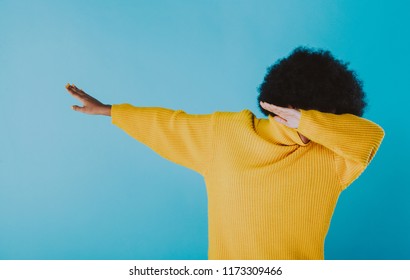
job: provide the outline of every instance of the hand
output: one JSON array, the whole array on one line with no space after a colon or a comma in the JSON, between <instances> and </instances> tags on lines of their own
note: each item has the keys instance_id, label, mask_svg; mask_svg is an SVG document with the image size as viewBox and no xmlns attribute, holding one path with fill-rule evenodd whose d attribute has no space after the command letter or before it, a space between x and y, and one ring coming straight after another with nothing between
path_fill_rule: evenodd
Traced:
<instances>
[{"instance_id":1,"label":"hand","mask_svg":"<svg viewBox=\"0 0 410 280\"><path fill-rule=\"evenodd\" d=\"M106 105L89 95L84 92L83 90L79 89L74 85L66 84L66 88L71 95L81 101L83 105L82 107L76 105L72 106L73 110L87 114L96 115L103 115L110 116L111 114L111 105Z\"/></svg>"},{"instance_id":2,"label":"hand","mask_svg":"<svg viewBox=\"0 0 410 280\"><path fill-rule=\"evenodd\" d=\"M301 116L301 112L295 109L291 108L280 107L275 105L264 102L261 101L260 104L262 108L266 110L275 114L277 115L273 118L278 122L281 123L291 128L298 128L300 122Z\"/></svg>"}]
</instances>

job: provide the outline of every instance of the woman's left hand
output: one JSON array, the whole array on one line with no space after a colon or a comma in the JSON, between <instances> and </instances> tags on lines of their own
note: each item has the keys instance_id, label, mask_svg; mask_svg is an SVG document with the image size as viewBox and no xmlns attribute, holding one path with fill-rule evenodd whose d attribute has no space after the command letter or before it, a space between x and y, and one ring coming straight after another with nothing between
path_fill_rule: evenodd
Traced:
<instances>
[{"instance_id":1,"label":"woman's left hand","mask_svg":"<svg viewBox=\"0 0 410 280\"><path fill-rule=\"evenodd\" d=\"M260 103L261 107L268 111L273 113L277 115L273 118L278 122L281 123L291 128L298 128L299 126L300 121L301 117L301 112L298 110L290 108L281 107L261 101Z\"/></svg>"}]
</instances>

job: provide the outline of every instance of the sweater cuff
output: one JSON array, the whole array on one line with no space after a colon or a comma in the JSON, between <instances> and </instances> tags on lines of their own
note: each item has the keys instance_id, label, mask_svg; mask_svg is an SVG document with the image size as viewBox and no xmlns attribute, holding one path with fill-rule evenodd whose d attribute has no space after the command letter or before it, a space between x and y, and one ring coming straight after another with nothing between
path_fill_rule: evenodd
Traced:
<instances>
[{"instance_id":1,"label":"sweater cuff","mask_svg":"<svg viewBox=\"0 0 410 280\"><path fill-rule=\"evenodd\" d=\"M112 124L117 125L120 123L120 120L123 114L125 109L128 105L129 104L113 104L111 108L111 120Z\"/></svg>"},{"instance_id":2,"label":"sweater cuff","mask_svg":"<svg viewBox=\"0 0 410 280\"><path fill-rule=\"evenodd\" d=\"M303 134L306 132L310 132L308 128L311 121L309 117L309 115L308 111L300 109L301 115L301 116L298 128L296 128L297 131Z\"/></svg>"},{"instance_id":3,"label":"sweater cuff","mask_svg":"<svg viewBox=\"0 0 410 280\"><path fill-rule=\"evenodd\" d=\"M324 113L313 110L300 110L301 114L301 118L297 131L316 143L318 137L322 138L326 132L323 127L332 127L333 125L332 121L327 119L324 114L331 114L329 113Z\"/></svg>"}]
</instances>

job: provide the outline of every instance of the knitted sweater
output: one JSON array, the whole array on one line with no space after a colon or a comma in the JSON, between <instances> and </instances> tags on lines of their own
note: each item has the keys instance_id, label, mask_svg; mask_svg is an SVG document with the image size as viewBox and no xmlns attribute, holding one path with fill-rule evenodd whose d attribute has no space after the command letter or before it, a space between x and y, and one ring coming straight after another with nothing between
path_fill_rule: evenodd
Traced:
<instances>
[{"instance_id":1,"label":"knitted sweater","mask_svg":"<svg viewBox=\"0 0 410 280\"><path fill-rule=\"evenodd\" d=\"M259 119L248 110L234 113L228 112L217 112L206 115L192 115L180 110L175 111L162 108L136 107L126 104L112 106L112 122L137 140L146 145L165 158L196 171L204 177L208 198L208 235L209 240L208 259L324 259L324 243L329 227L332 215L340 193L360 175L374 156L385 134L380 127L371 121L349 114L338 115L311 110L301 110L301 119L298 129L289 128L277 122L271 116L267 119ZM305 145L296 132L299 132L311 140Z\"/></svg>"}]
</instances>

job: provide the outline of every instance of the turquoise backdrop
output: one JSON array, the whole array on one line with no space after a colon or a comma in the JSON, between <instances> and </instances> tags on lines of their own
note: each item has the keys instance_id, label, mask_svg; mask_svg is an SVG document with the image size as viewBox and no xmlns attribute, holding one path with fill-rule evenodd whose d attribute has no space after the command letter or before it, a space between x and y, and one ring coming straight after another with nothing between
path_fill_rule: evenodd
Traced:
<instances>
[{"instance_id":1,"label":"turquoise backdrop","mask_svg":"<svg viewBox=\"0 0 410 280\"><path fill-rule=\"evenodd\" d=\"M105 1L100 0L28 1L0 0L0 259L207 259L207 201L205 187L201 175L165 160L112 125L108 117L81 115L69 109L76 102L64 89L67 82L76 84L105 103L130 103L143 106L160 106L195 113L211 113L215 111L237 111L248 108L261 118L256 101L257 91L268 66L300 45L329 49L336 57L349 62L363 80L369 103L365 116L381 125L386 130L386 137L377 155L365 173L340 196L325 244L325 258L330 259L410 259L410 236L409 129L408 120L409 88L410 2L396 0L302 1L223 0Z\"/></svg>"}]
</instances>

